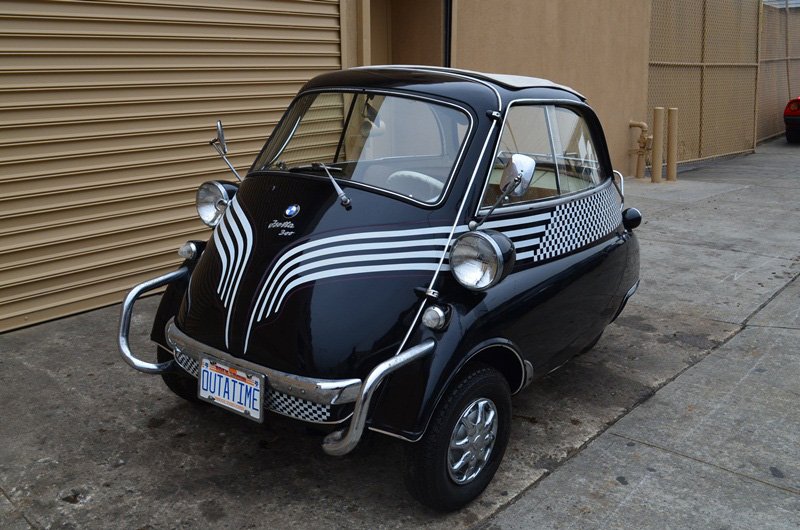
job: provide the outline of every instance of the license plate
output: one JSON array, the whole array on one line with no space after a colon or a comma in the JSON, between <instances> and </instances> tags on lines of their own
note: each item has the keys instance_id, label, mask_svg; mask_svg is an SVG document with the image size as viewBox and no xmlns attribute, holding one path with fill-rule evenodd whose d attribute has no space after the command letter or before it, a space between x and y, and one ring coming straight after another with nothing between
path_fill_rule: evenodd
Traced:
<instances>
[{"instance_id":1,"label":"license plate","mask_svg":"<svg viewBox=\"0 0 800 530\"><path fill-rule=\"evenodd\" d=\"M215 359L201 358L200 376L198 380L198 397L258 422L262 422L262 400L264 392L264 375L251 372L225 364Z\"/></svg>"}]
</instances>

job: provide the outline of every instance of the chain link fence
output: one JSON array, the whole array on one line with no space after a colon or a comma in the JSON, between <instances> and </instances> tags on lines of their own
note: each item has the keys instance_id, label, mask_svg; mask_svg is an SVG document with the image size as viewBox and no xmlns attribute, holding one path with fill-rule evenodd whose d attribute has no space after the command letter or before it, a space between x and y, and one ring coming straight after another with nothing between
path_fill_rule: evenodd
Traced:
<instances>
[{"instance_id":1,"label":"chain link fence","mask_svg":"<svg viewBox=\"0 0 800 530\"><path fill-rule=\"evenodd\" d=\"M679 111L678 160L686 162L752 151L757 141L783 132L782 111L790 93L800 91L800 0L653 0L652 4L648 98L649 113L655 107L677 107Z\"/></svg>"},{"instance_id":2,"label":"chain link fence","mask_svg":"<svg viewBox=\"0 0 800 530\"><path fill-rule=\"evenodd\" d=\"M761 16L761 33L757 140L761 141L784 132L784 125L782 116L784 108L789 98L800 94L800 0L764 0Z\"/></svg>"}]
</instances>

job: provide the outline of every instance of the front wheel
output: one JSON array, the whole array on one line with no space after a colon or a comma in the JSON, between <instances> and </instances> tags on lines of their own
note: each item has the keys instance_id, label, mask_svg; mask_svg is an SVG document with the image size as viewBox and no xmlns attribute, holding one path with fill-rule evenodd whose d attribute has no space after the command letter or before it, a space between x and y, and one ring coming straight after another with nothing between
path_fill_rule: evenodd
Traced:
<instances>
[{"instance_id":1,"label":"front wheel","mask_svg":"<svg viewBox=\"0 0 800 530\"><path fill-rule=\"evenodd\" d=\"M495 369L484 365L476 365L463 376L443 398L434 413L427 431L420 441L407 447L405 471L405 482L410 494L423 504L440 511L452 511L464 506L481 494L493 477L503 457L509 437L511 420L511 402L509 385L503 376Z\"/></svg>"}]
</instances>

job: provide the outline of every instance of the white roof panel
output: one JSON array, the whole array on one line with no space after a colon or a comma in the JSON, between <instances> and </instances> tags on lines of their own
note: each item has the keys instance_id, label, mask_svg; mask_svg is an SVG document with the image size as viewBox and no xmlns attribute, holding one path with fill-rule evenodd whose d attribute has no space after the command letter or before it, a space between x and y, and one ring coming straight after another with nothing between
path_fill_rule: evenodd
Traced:
<instances>
[{"instance_id":1,"label":"white roof panel","mask_svg":"<svg viewBox=\"0 0 800 530\"><path fill-rule=\"evenodd\" d=\"M474 78L488 80L500 85L510 88L518 89L525 88L555 88L568 91L583 99L587 99L582 94L567 86L558 84L546 79L518 75L490 73L467 70L424 65L393 65L379 65L358 67L355 69L383 68L394 69L412 69L458 74Z\"/></svg>"}]
</instances>

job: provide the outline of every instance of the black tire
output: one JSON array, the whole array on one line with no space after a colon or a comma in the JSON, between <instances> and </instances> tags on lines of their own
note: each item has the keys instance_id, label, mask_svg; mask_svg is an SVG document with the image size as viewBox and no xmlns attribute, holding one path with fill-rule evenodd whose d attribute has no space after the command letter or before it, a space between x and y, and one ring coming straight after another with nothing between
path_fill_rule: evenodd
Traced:
<instances>
[{"instance_id":1,"label":"black tire","mask_svg":"<svg viewBox=\"0 0 800 530\"><path fill-rule=\"evenodd\" d=\"M176 367L175 371L166 373L160 374L162 379L166 385L174 394L192 403L203 403L197 396L197 379L188 374L180 367ZM164 351L161 347L157 347L157 358L158 362L164 362L175 358L168 352Z\"/></svg>"},{"instance_id":2,"label":"black tire","mask_svg":"<svg viewBox=\"0 0 800 530\"><path fill-rule=\"evenodd\" d=\"M425 434L419 442L407 445L404 474L405 483L410 495L423 504L438 511L451 511L461 508L480 495L492 479L502 460L509 438L511 422L511 401L509 384L496 369L483 365L474 365L449 390L437 407ZM464 483L458 483L452 474L459 474L460 470L451 471L451 466L448 460L451 437L464 432L465 426L459 421L468 410L476 411L486 400L495 408L496 429L493 446L489 447L488 457L482 467L476 463L477 474L470 478L466 472L460 478ZM484 404L484 410L491 410L489 405ZM464 451L461 456L466 456L469 451Z\"/></svg>"},{"instance_id":3,"label":"black tire","mask_svg":"<svg viewBox=\"0 0 800 530\"><path fill-rule=\"evenodd\" d=\"M787 142L790 143L800 143L800 131L794 130L791 131L787 129L785 133Z\"/></svg>"}]
</instances>

